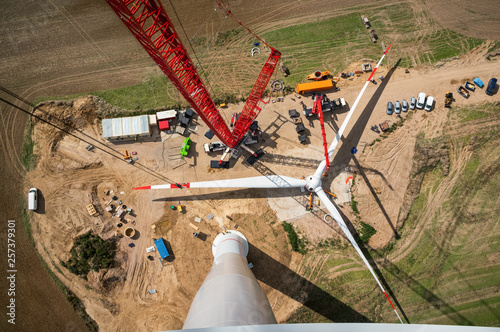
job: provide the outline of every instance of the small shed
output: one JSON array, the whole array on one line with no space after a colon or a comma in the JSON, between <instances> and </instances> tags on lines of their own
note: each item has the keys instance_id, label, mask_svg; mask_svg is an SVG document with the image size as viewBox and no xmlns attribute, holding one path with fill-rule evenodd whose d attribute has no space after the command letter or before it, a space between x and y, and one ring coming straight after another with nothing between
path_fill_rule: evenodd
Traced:
<instances>
[{"instance_id":1,"label":"small shed","mask_svg":"<svg viewBox=\"0 0 500 332\"><path fill-rule=\"evenodd\" d=\"M155 239L154 243L159 253L161 258L164 259L170 256L170 255L167 249L164 241L163 238L160 238L156 240Z\"/></svg>"},{"instance_id":2,"label":"small shed","mask_svg":"<svg viewBox=\"0 0 500 332\"><path fill-rule=\"evenodd\" d=\"M177 111L175 110L167 110L169 111L165 111L157 112L156 115L158 126L160 130L169 130L171 121L175 119L177 115Z\"/></svg>"}]
</instances>

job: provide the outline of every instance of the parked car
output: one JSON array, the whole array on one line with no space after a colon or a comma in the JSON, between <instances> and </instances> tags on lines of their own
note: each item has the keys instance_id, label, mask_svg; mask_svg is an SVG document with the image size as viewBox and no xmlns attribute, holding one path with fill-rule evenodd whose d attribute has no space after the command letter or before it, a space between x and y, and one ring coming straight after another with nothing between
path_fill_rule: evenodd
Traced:
<instances>
[{"instance_id":1,"label":"parked car","mask_svg":"<svg viewBox=\"0 0 500 332\"><path fill-rule=\"evenodd\" d=\"M411 97L410 102L410 106L408 107L412 110L415 109L416 101L415 97Z\"/></svg>"},{"instance_id":2,"label":"parked car","mask_svg":"<svg viewBox=\"0 0 500 332\"><path fill-rule=\"evenodd\" d=\"M402 103L402 110L403 112L407 112L408 110L408 102L405 100L403 100Z\"/></svg>"},{"instance_id":3,"label":"parked car","mask_svg":"<svg viewBox=\"0 0 500 332\"><path fill-rule=\"evenodd\" d=\"M422 92L418 94L416 107L419 109L423 109L425 104L426 94Z\"/></svg>"},{"instance_id":4,"label":"parked car","mask_svg":"<svg viewBox=\"0 0 500 332\"><path fill-rule=\"evenodd\" d=\"M434 99L432 96L428 96L427 99L424 109L427 111L431 111L432 107L433 107Z\"/></svg>"},{"instance_id":5,"label":"parked car","mask_svg":"<svg viewBox=\"0 0 500 332\"><path fill-rule=\"evenodd\" d=\"M393 104L392 102L388 102L387 107L387 113L388 115L392 115L393 111Z\"/></svg>"},{"instance_id":6,"label":"parked car","mask_svg":"<svg viewBox=\"0 0 500 332\"><path fill-rule=\"evenodd\" d=\"M495 78L491 78L485 91L486 94L488 95L492 95L495 88L497 84L497 79Z\"/></svg>"},{"instance_id":7,"label":"parked car","mask_svg":"<svg viewBox=\"0 0 500 332\"><path fill-rule=\"evenodd\" d=\"M29 190L28 197L28 210L33 210L31 211L37 210L38 206L37 205L37 195L38 191L37 188L32 188Z\"/></svg>"},{"instance_id":8,"label":"parked car","mask_svg":"<svg viewBox=\"0 0 500 332\"><path fill-rule=\"evenodd\" d=\"M396 101L395 104L395 112L396 114L400 114L401 110L401 105L399 101Z\"/></svg>"}]
</instances>

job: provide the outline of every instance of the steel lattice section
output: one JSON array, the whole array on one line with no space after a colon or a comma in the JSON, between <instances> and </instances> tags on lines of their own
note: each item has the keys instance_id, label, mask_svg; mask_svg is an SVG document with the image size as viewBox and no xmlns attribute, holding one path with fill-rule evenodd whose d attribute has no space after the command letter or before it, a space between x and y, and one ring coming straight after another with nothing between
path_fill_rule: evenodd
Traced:
<instances>
[{"instance_id":1,"label":"steel lattice section","mask_svg":"<svg viewBox=\"0 0 500 332\"><path fill-rule=\"evenodd\" d=\"M281 53L271 47L271 54L264 65L250 94L239 118L233 130L233 136L242 138L254 120L258 115L265 104L261 99L261 98L280 59Z\"/></svg>"},{"instance_id":2,"label":"steel lattice section","mask_svg":"<svg viewBox=\"0 0 500 332\"><path fill-rule=\"evenodd\" d=\"M113 10L170 80L188 102L219 139L229 147L234 147L238 141L232 134L214 104L208 92L196 71L190 58L163 7L158 0L106 0Z\"/></svg>"},{"instance_id":3,"label":"steel lattice section","mask_svg":"<svg viewBox=\"0 0 500 332\"><path fill-rule=\"evenodd\" d=\"M265 104L261 98L278 63L281 53L271 48L271 54L263 67L238 120L232 132L224 121L208 93L179 37L159 0L106 0L110 6L135 37L183 96L207 125L224 144L232 148L242 139L246 132Z\"/></svg>"}]
</instances>

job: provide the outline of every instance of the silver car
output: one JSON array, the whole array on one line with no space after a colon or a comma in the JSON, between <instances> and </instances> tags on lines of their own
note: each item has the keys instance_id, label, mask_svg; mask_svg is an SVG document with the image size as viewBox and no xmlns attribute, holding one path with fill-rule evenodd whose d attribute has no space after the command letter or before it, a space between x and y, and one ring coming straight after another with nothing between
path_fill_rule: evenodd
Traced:
<instances>
[{"instance_id":1,"label":"silver car","mask_svg":"<svg viewBox=\"0 0 500 332\"><path fill-rule=\"evenodd\" d=\"M402 110L403 112L407 112L408 110L408 102L405 100L403 100L402 103Z\"/></svg>"},{"instance_id":2,"label":"silver car","mask_svg":"<svg viewBox=\"0 0 500 332\"><path fill-rule=\"evenodd\" d=\"M410 110L411 110L415 109L416 101L415 97L411 97L410 102L410 107L409 105Z\"/></svg>"},{"instance_id":3,"label":"silver car","mask_svg":"<svg viewBox=\"0 0 500 332\"><path fill-rule=\"evenodd\" d=\"M396 101L395 104L395 114L400 114L401 110L401 103L398 101Z\"/></svg>"}]
</instances>

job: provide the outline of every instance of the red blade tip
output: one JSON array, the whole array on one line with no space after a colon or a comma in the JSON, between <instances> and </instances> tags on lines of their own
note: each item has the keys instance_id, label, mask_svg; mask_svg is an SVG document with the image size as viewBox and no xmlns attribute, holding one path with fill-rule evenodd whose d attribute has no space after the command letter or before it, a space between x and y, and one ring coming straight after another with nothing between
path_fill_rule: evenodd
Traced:
<instances>
[{"instance_id":1,"label":"red blade tip","mask_svg":"<svg viewBox=\"0 0 500 332\"><path fill-rule=\"evenodd\" d=\"M144 186L142 187L137 187L131 189L133 190L144 190L151 189L151 186Z\"/></svg>"}]
</instances>

